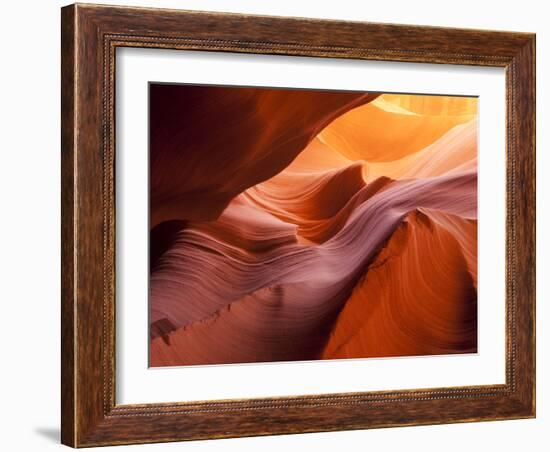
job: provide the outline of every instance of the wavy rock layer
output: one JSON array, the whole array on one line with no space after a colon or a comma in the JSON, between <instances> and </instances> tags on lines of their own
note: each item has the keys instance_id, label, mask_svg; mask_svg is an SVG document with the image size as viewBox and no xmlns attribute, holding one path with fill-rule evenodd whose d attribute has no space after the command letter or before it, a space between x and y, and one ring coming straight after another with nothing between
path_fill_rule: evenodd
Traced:
<instances>
[{"instance_id":1,"label":"wavy rock layer","mask_svg":"<svg viewBox=\"0 0 550 452\"><path fill-rule=\"evenodd\" d=\"M213 87L209 86L181 86L153 84L150 89L150 198L152 227L167 220L216 220L231 199L246 189L273 176L283 170L318 133L335 118L349 110L374 99L378 95L365 93L278 89Z\"/></svg>"},{"instance_id":2,"label":"wavy rock layer","mask_svg":"<svg viewBox=\"0 0 550 452\"><path fill-rule=\"evenodd\" d=\"M476 102L472 99L435 96L409 96L264 89L197 87L154 85L151 94L151 208L150 365L163 366L475 352L477 345L477 192Z\"/></svg>"},{"instance_id":3,"label":"wavy rock layer","mask_svg":"<svg viewBox=\"0 0 550 452\"><path fill-rule=\"evenodd\" d=\"M324 359L423 355L465 352L475 352L477 345L477 294L475 282L475 268L470 269L460 242L455 238L455 234L465 237L468 243L463 244L473 253L472 247L475 243L475 222L451 215L420 208L408 216L392 235L387 245L378 255L354 290L340 314L322 354Z\"/></svg>"}]
</instances>

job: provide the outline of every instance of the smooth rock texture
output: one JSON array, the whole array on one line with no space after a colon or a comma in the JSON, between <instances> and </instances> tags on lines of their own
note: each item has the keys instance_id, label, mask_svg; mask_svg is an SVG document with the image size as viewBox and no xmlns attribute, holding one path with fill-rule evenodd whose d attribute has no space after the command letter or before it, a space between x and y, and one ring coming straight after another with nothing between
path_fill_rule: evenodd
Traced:
<instances>
[{"instance_id":1,"label":"smooth rock texture","mask_svg":"<svg viewBox=\"0 0 550 452\"><path fill-rule=\"evenodd\" d=\"M151 185L150 366L164 366L469 353L477 351L477 98L275 89L164 85L151 85Z\"/></svg>"}]
</instances>

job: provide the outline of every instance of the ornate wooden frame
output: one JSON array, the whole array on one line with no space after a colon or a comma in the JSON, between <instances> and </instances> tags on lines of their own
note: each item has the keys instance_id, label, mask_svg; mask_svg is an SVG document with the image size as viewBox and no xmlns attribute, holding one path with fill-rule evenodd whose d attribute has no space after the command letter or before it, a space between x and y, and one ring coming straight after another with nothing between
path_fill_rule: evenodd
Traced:
<instances>
[{"instance_id":1,"label":"ornate wooden frame","mask_svg":"<svg viewBox=\"0 0 550 452\"><path fill-rule=\"evenodd\" d=\"M62 442L73 447L353 429L535 417L535 34L226 14L76 4L62 8L62 397ZM506 71L507 135L506 304L506 384L498 385L206 402L133 405L115 404L115 309L114 106L115 48L123 46L401 61L505 67Z\"/></svg>"}]
</instances>

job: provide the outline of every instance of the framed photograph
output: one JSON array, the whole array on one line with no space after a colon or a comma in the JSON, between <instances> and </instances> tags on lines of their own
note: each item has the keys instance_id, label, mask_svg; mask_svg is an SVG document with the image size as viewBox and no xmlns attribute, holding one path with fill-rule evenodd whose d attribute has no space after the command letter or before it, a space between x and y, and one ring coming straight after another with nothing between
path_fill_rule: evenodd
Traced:
<instances>
[{"instance_id":1,"label":"framed photograph","mask_svg":"<svg viewBox=\"0 0 550 452\"><path fill-rule=\"evenodd\" d=\"M477 421L535 417L535 38L534 34L74 4L62 9L62 442L78 447Z\"/></svg>"}]
</instances>

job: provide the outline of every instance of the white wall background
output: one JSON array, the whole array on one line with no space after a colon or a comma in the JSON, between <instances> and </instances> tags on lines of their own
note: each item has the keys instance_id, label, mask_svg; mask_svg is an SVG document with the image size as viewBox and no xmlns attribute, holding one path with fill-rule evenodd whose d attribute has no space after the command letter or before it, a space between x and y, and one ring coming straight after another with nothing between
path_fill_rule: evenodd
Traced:
<instances>
[{"instance_id":1,"label":"white wall background","mask_svg":"<svg viewBox=\"0 0 550 452\"><path fill-rule=\"evenodd\" d=\"M60 91L59 49L60 1L27 0L6 2L2 6L0 92L0 194L1 198L0 243L1 368L0 379L0 449L10 451L36 451L59 450L59 404L60 230ZM510 1L506 0L446 2L434 0L367 2L352 0L294 0L271 2L256 0L112 0L119 4L280 15L525 31L537 32L537 62L538 232L537 330L538 338L538 411L536 420L513 421L269 437L122 447L115 450L258 451L301 450L305 449L355 451L370 449L430 451L496 450L500 452L522 450L539 451L548 450L542 436L550 430L550 395L548 377L550 335L545 330L550 318L550 310L543 300L549 289L546 255L550 252L548 198L550 194L550 178L544 176L550 168L549 146L550 134L542 125L549 123L550 87L550 34L546 2L535 0Z\"/></svg>"}]
</instances>

